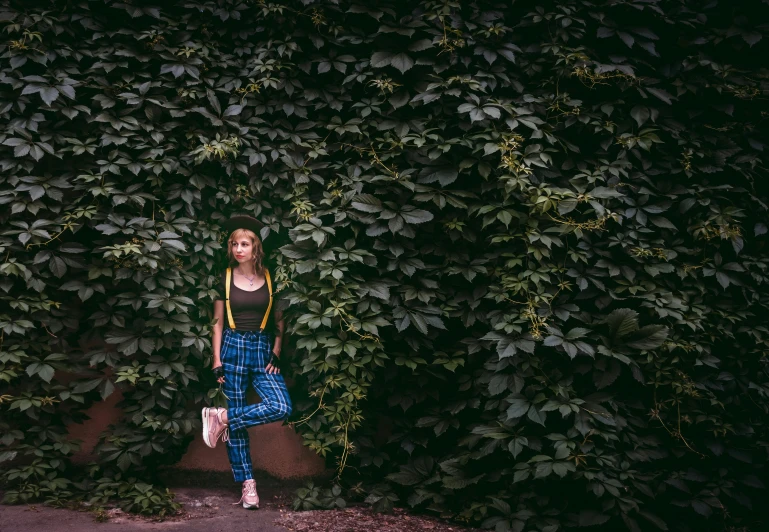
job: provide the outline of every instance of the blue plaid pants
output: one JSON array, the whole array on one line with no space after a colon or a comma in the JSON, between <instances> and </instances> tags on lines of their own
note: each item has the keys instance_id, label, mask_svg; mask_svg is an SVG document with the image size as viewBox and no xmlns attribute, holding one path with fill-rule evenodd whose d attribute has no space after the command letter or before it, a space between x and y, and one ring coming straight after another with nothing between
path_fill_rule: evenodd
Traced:
<instances>
[{"instance_id":1,"label":"blue plaid pants","mask_svg":"<svg viewBox=\"0 0 769 532\"><path fill-rule=\"evenodd\" d=\"M291 401L282 374L268 374L265 369L270 357L272 343L269 334L256 331L237 331L225 328L220 355L225 377L223 389L228 399L228 410L229 440L227 444L227 451L235 481L240 482L253 478L252 465L247 428L253 426L285 419L290 415L292 408ZM246 394L249 383L253 386L262 400L259 404L246 404Z\"/></svg>"}]
</instances>

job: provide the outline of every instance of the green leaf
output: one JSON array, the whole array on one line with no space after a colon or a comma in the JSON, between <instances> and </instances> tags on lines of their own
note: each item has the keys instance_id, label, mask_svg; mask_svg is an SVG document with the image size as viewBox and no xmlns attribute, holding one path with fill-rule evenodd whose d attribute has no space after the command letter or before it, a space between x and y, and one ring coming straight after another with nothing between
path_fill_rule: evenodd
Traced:
<instances>
[{"instance_id":1,"label":"green leaf","mask_svg":"<svg viewBox=\"0 0 769 532\"><path fill-rule=\"evenodd\" d=\"M524 398L515 398L510 401L510 405L507 410L507 419L515 419L521 417L529 411L531 404Z\"/></svg>"},{"instance_id":2,"label":"green leaf","mask_svg":"<svg viewBox=\"0 0 769 532\"><path fill-rule=\"evenodd\" d=\"M414 65L414 60L405 53L400 53L393 56L390 60L391 65L399 70L403 73L411 69Z\"/></svg>"},{"instance_id":3,"label":"green leaf","mask_svg":"<svg viewBox=\"0 0 769 532\"><path fill-rule=\"evenodd\" d=\"M427 222L433 219L433 214L428 211L420 209L412 209L407 211L405 210L400 213L403 218L407 223L412 224L419 224Z\"/></svg>"},{"instance_id":4,"label":"green leaf","mask_svg":"<svg viewBox=\"0 0 769 532\"><path fill-rule=\"evenodd\" d=\"M0 463L7 461L11 461L15 459L18 453L15 451L2 451L4 452L0 452Z\"/></svg>"},{"instance_id":5,"label":"green leaf","mask_svg":"<svg viewBox=\"0 0 769 532\"><path fill-rule=\"evenodd\" d=\"M366 194L364 195L358 195L352 203L353 208L364 212L375 213L379 212L383 209L381 201L372 195Z\"/></svg>"},{"instance_id":6,"label":"green leaf","mask_svg":"<svg viewBox=\"0 0 769 532\"><path fill-rule=\"evenodd\" d=\"M614 342L618 341L622 337L638 329L638 313L630 309L625 308L612 311L605 321L609 326L611 336Z\"/></svg>"},{"instance_id":7,"label":"green leaf","mask_svg":"<svg viewBox=\"0 0 769 532\"><path fill-rule=\"evenodd\" d=\"M578 526L583 527L593 526L600 525L604 524L610 520L609 516L601 513L589 510L581 510L578 515Z\"/></svg>"},{"instance_id":8,"label":"green leaf","mask_svg":"<svg viewBox=\"0 0 769 532\"><path fill-rule=\"evenodd\" d=\"M649 120L650 116L650 112L648 108L644 106L636 106L631 110L630 114L635 120L638 126L640 127Z\"/></svg>"},{"instance_id":9,"label":"green leaf","mask_svg":"<svg viewBox=\"0 0 769 532\"><path fill-rule=\"evenodd\" d=\"M60 257L53 256L49 263L49 267L51 271L57 278L61 278L65 275L67 271L67 267L64 261Z\"/></svg>"},{"instance_id":10,"label":"green leaf","mask_svg":"<svg viewBox=\"0 0 769 532\"><path fill-rule=\"evenodd\" d=\"M417 52L425 50L430 48L433 46L432 39L422 39L413 41L409 45L409 51Z\"/></svg>"},{"instance_id":11,"label":"green leaf","mask_svg":"<svg viewBox=\"0 0 769 532\"><path fill-rule=\"evenodd\" d=\"M528 446L528 439L524 437L520 437L512 439L508 445L508 449L515 459L521 453L524 447Z\"/></svg>"},{"instance_id":12,"label":"green leaf","mask_svg":"<svg viewBox=\"0 0 769 532\"><path fill-rule=\"evenodd\" d=\"M626 343L629 347L646 350L655 349L661 346L667 339L669 332L667 327L660 325L649 325L641 328L633 334Z\"/></svg>"},{"instance_id":13,"label":"green leaf","mask_svg":"<svg viewBox=\"0 0 769 532\"><path fill-rule=\"evenodd\" d=\"M638 515L640 515L656 526L661 530L665 531L669 530L665 522L661 519L655 515L649 512L641 510Z\"/></svg>"},{"instance_id":14,"label":"green leaf","mask_svg":"<svg viewBox=\"0 0 769 532\"><path fill-rule=\"evenodd\" d=\"M561 478L565 477L569 472L574 472L576 469L573 463L569 462L559 461L561 462L554 462L552 466L553 472L557 474Z\"/></svg>"},{"instance_id":15,"label":"green leaf","mask_svg":"<svg viewBox=\"0 0 769 532\"><path fill-rule=\"evenodd\" d=\"M650 87L645 89L664 102L668 104L672 104L673 96L666 91L662 89Z\"/></svg>"},{"instance_id":16,"label":"green leaf","mask_svg":"<svg viewBox=\"0 0 769 532\"><path fill-rule=\"evenodd\" d=\"M101 384L102 380L101 378L93 379L77 383L73 389L73 393L81 394L92 390L96 388Z\"/></svg>"},{"instance_id":17,"label":"green leaf","mask_svg":"<svg viewBox=\"0 0 769 532\"><path fill-rule=\"evenodd\" d=\"M454 182L458 176L458 170L453 167L442 167L430 172L424 177L420 179L420 182L427 183L438 181L441 186L446 186Z\"/></svg>"},{"instance_id":18,"label":"green leaf","mask_svg":"<svg viewBox=\"0 0 769 532\"><path fill-rule=\"evenodd\" d=\"M371 66L375 68L381 68L390 65L392 61L393 54L385 52L375 52L371 58Z\"/></svg>"},{"instance_id":19,"label":"green leaf","mask_svg":"<svg viewBox=\"0 0 769 532\"><path fill-rule=\"evenodd\" d=\"M495 374L489 383L488 389L491 396L496 395L505 391L508 389L508 376L503 374Z\"/></svg>"},{"instance_id":20,"label":"green leaf","mask_svg":"<svg viewBox=\"0 0 769 532\"><path fill-rule=\"evenodd\" d=\"M50 106L59 96L59 92L56 88L52 87L46 87L41 89L39 93L41 97L45 104Z\"/></svg>"},{"instance_id":21,"label":"green leaf","mask_svg":"<svg viewBox=\"0 0 769 532\"><path fill-rule=\"evenodd\" d=\"M541 424L539 425L545 426L546 417L546 413L538 409L533 405L531 405L528 410L528 418L536 423Z\"/></svg>"}]
</instances>

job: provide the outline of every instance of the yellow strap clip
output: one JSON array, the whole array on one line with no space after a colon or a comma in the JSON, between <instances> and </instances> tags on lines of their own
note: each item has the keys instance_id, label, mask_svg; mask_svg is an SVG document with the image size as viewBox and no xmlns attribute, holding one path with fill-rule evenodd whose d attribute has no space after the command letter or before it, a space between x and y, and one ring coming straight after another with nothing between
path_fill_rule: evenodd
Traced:
<instances>
[{"instance_id":1,"label":"yellow strap clip","mask_svg":"<svg viewBox=\"0 0 769 532\"><path fill-rule=\"evenodd\" d=\"M264 272L265 276L265 280L267 284L269 293L269 301L268 306L263 318L260 329L263 332L267 324L273 301L273 292L269 270L265 269Z\"/></svg>"},{"instance_id":2,"label":"yellow strap clip","mask_svg":"<svg viewBox=\"0 0 769 532\"><path fill-rule=\"evenodd\" d=\"M226 268L226 274L225 293L226 297L225 299L227 315L228 319L229 327L234 330L236 328L232 314L230 302L230 286L232 277L232 273L231 268Z\"/></svg>"}]
</instances>

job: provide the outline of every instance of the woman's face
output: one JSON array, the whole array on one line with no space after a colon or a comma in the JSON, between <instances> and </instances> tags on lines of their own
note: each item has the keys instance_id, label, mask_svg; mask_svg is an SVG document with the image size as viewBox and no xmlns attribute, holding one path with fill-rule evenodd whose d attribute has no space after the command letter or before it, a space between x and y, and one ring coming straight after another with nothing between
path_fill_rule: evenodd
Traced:
<instances>
[{"instance_id":1,"label":"woman's face","mask_svg":"<svg viewBox=\"0 0 769 532\"><path fill-rule=\"evenodd\" d=\"M232 254L240 264L253 260L254 254L253 245L250 238L244 237L240 237L232 241L231 245L232 247Z\"/></svg>"}]
</instances>

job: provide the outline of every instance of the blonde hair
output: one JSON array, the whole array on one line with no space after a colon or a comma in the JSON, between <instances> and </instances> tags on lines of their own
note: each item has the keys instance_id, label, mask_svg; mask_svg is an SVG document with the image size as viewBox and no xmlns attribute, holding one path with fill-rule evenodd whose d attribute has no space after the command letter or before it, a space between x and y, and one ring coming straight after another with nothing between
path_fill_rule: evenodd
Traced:
<instances>
[{"instance_id":1,"label":"blonde hair","mask_svg":"<svg viewBox=\"0 0 769 532\"><path fill-rule=\"evenodd\" d=\"M246 229L235 229L230 235L228 239L228 244L227 255L231 266L237 264L237 261L232 252L232 244L242 237L245 237L250 239L252 243L253 251L252 261L256 272L262 274L264 270L263 262L264 256L264 252L261 241L253 231Z\"/></svg>"}]
</instances>

